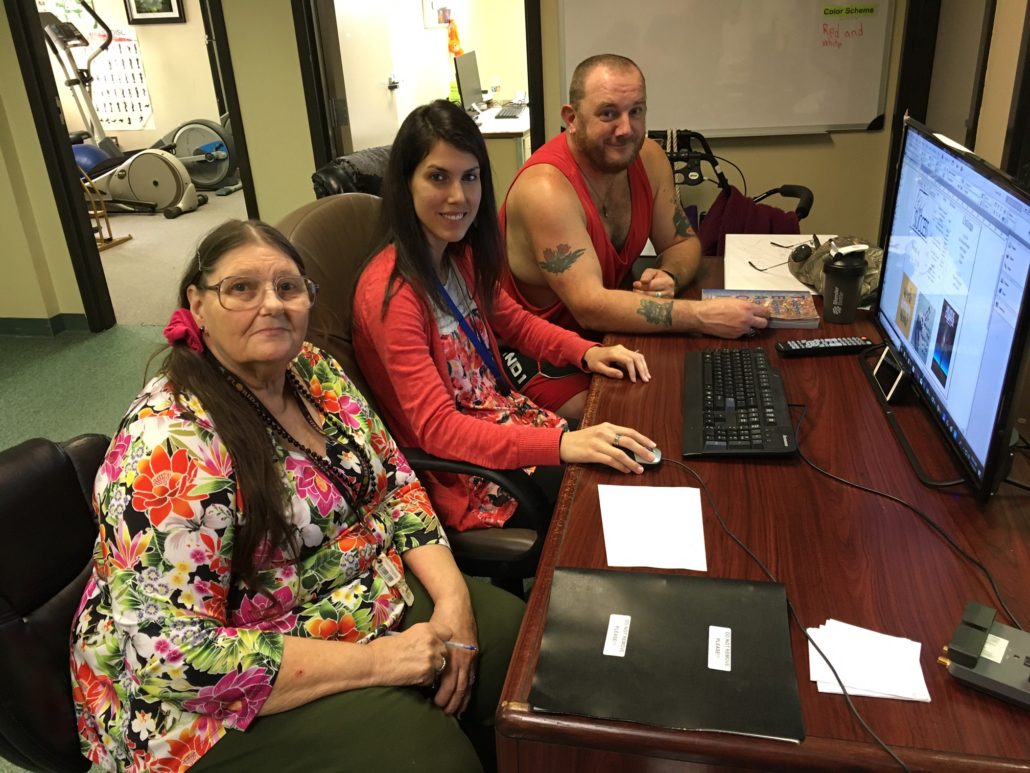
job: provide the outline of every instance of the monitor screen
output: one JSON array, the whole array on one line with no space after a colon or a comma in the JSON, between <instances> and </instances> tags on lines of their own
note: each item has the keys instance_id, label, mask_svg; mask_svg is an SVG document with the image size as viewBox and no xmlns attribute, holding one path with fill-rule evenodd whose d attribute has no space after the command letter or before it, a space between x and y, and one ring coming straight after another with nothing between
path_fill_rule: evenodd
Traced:
<instances>
[{"instance_id":1,"label":"monitor screen","mask_svg":"<svg viewBox=\"0 0 1030 773\"><path fill-rule=\"evenodd\" d=\"M460 95L463 108L468 112L478 112L474 107L483 101L483 97L475 51L470 51L454 58L456 80Z\"/></svg>"},{"instance_id":2,"label":"monitor screen","mask_svg":"<svg viewBox=\"0 0 1030 773\"><path fill-rule=\"evenodd\" d=\"M1028 270L1030 266L1030 195L1018 188L1006 175L951 141L933 134L915 121L906 119L892 222L884 257L878 319L888 342L958 456L975 488L984 497L998 486L1004 460L1008 458L1016 387L1026 346L1028 321Z\"/></svg>"}]
</instances>

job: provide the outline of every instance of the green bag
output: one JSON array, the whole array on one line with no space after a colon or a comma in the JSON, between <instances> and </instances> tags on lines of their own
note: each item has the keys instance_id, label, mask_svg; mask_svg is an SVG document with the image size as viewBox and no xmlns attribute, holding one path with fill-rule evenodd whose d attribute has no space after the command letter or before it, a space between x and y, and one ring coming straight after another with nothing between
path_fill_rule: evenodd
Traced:
<instances>
[{"instance_id":1,"label":"green bag","mask_svg":"<svg viewBox=\"0 0 1030 773\"><path fill-rule=\"evenodd\" d=\"M808 257L801 260L790 260L787 264L792 275L800 281L814 288L818 293L822 295L824 277L823 266L830 256L831 245L835 244L839 248L855 244L870 244L869 240L852 236L839 236L824 243L812 251ZM860 305L866 305L875 299L879 284L883 253L881 247L869 246L865 253L867 267L863 277L860 292Z\"/></svg>"}]
</instances>

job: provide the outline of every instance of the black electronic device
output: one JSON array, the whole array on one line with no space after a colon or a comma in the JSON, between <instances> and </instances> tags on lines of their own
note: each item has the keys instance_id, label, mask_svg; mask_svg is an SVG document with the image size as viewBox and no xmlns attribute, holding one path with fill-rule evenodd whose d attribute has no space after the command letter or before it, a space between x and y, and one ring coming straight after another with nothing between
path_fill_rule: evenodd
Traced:
<instances>
[{"instance_id":1,"label":"black electronic device","mask_svg":"<svg viewBox=\"0 0 1030 773\"><path fill-rule=\"evenodd\" d=\"M1030 307L1030 195L999 170L967 150L906 117L889 234L883 258L877 321L892 354L960 461L965 474L979 498L986 499L1007 475L1011 461L1011 437L1022 362L1026 360Z\"/></svg>"},{"instance_id":2,"label":"black electronic device","mask_svg":"<svg viewBox=\"0 0 1030 773\"><path fill-rule=\"evenodd\" d=\"M938 662L946 667L951 675L968 686L1030 710L1030 633L996 622L996 610L971 601L965 608L962 619Z\"/></svg>"},{"instance_id":3,"label":"black electronic device","mask_svg":"<svg viewBox=\"0 0 1030 773\"><path fill-rule=\"evenodd\" d=\"M850 337L830 337L806 339L794 339L776 342L775 349L781 357L801 357L822 356L859 353L873 344L866 336L852 336Z\"/></svg>"},{"instance_id":4,"label":"black electronic device","mask_svg":"<svg viewBox=\"0 0 1030 773\"><path fill-rule=\"evenodd\" d=\"M885 401L889 403L893 402L903 393L901 389L905 382L907 373L895 358L890 348L885 346L872 371L873 377L882 394Z\"/></svg>"},{"instance_id":5,"label":"black electronic device","mask_svg":"<svg viewBox=\"0 0 1030 773\"><path fill-rule=\"evenodd\" d=\"M461 100L462 106L466 111L474 114L482 111L485 107L475 50L469 51L454 58L455 76Z\"/></svg>"}]
</instances>

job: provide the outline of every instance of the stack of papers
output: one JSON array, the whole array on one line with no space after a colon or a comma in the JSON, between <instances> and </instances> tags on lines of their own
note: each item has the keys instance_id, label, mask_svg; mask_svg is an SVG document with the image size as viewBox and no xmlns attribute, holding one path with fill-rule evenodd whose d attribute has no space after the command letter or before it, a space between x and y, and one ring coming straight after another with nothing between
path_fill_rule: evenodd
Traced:
<instances>
[{"instance_id":1,"label":"stack of papers","mask_svg":"<svg viewBox=\"0 0 1030 773\"><path fill-rule=\"evenodd\" d=\"M807 629L808 633L830 661L850 695L931 702L919 661L921 643L904 638L891 636L830 619L820 627ZM820 692L838 694L842 691L822 656L809 643L810 678L815 681Z\"/></svg>"}]
</instances>

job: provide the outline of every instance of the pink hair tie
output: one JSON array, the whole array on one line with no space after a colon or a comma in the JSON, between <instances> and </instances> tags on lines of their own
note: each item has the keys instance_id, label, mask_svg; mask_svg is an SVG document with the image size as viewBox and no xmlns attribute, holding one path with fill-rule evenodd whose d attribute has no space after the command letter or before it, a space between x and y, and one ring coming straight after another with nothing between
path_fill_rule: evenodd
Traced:
<instances>
[{"instance_id":1,"label":"pink hair tie","mask_svg":"<svg viewBox=\"0 0 1030 773\"><path fill-rule=\"evenodd\" d=\"M165 338L171 346L181 341L185 341L186 345L198 353L202 353L204 349L201 333L191 312L185 308L178 308L172 315L168 324L163 332Z\"/></svg>"}]
</instances>

